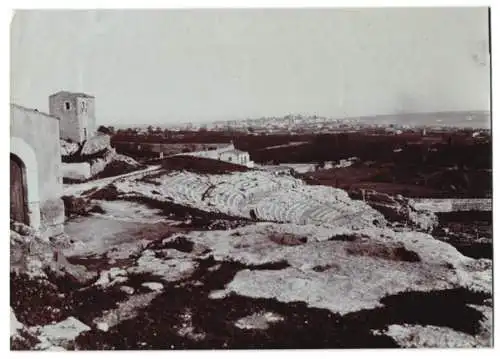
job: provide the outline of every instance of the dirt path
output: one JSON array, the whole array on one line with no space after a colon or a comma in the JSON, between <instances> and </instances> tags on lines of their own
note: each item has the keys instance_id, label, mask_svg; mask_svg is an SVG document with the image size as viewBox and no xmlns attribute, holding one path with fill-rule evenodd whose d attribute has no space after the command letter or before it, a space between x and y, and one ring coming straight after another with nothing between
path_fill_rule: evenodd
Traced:
<instances>
[{"instance_id":1,"label":"dirt path","mask_svg":"<svg viewBox=\"0 0 500 359\"><path fill-rule=\"evenodd\" d=\"M93 188L101 188L116 181L121 179L144 175L161 169L161 165L156 165L152 166L149 166L145 169L140 170L116 176L99 179L79 184L64 185L63 190L63 194L66 196L75 195L79 195L83 192L89 190Z\"/></svg>"},{"instance_id":2,"label":"dirt path","mask_svg":"<svg viewBox=\"0 0 500 359\"><path fill-rule=\"evenodd\" d=\"M65 223L65 232L74 241L73 245L63 251L67 257L98 257L107 254L108 258L114 258L118 259L127 258L138 250L149 241L164 237L177 230L174 225L178 222L165 219L158 211L150 209L143 205L124 201L107 202L103 201L99 203L105 210L105 214L94 214L90 216L73 218Z\"/></svg>"}]
</instances>

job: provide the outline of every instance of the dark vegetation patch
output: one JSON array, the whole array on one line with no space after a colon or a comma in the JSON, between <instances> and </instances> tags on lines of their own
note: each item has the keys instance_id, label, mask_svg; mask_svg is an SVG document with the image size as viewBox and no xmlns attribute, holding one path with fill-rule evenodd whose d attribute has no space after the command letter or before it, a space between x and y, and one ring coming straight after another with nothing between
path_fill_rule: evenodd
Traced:
<instances>
[{"instance_id":1,"label":"dark vegetation patch","mask_svg":"<svg viewBox=\"0 0 500 359\"><path fill-rule=\"evenodd\" d=\"M161 164L164 169L171 171L184 170L200 174L226 174L234 172L245 172L250 170L248 167L231 163L205 158L200 158L187 155L183 155L181 156L175 156L164 159Z\"/></svg>"},{"instance_id":2,"label":"dark vegetation patch","mask_svg":"<svg viewBox=\"0 0 500 359\"><path fill-rule=\"evenodd\" d=\"M169 241L168 241L161 246L164 248L168 248L175 249L179 251L187 253L191 253L193 251L194 247L194 243L186 238L187 237L179 236L174 239Z\"/></svg>"},{"instance_id":3,"label":"dark vegetation patch","mask_svg":"<svg viewBox=\"0 0 500 359\"><path fill-rule=\"evenodd\" d=\"M280 245L289 246L294 246L301 245L307 243L307 237L294 234L290 233L272 233L269 235L269 239L273 242Z\"/></svg>"},{"instance_id":4,"label":"dark vegetation patch","mask_svg":"<svg viewBox=\"0 0 500 359\"><path fill-rule=\"evenodd\" d=\"M60 321L66 319L70 306L64 299L57 295L57 287L48 281L36 280L29 279L26 275L20 275L15 273L11 273L10 278L10 304L17 318L20 322L29 326L42 324L49 324L53 321Z\"/></svg>"},{"instance_id":5,"label":"dark vegetation patch","mask_svg":"<svg viewBox=\"0 0 500 359\"><path fill-rule=\"evenodd\" d=\"M408 292L387 296L380 301L385 307L368 310L364 310L346 315L345 318L353 324L366 325L376 328L383 328L391 324L433 325L446 327L472 335L479 334L480 322L484 317L482 313L468 306L470 304L482 305L490 296L486 294L473 292L462 288L454 289L424 292Z\"/></svg>"},{"instance_id":6,"label":"dark vegetation patch","mask_svg":"<svg viewBox=\"0 0 500 359\"><path fill-rule=\"evenodd\" d=\"M76 197L71 195L69 196L61 196L64 204L65 216L69 218L80 216L87 216L93 213L97 213L104 214L105 212L101 206L97 204L92 204L89 198L83 197Z\"/></svg>"},{"instance_id":7,"label":"dark vegetation patch","mask_svg":"<svg viewBox=\"0 0 500 359\"><path fill-rule=\"evenodd\" d=\"M104 169L89 180L99 179L116 176L144 169L148 166L145 165L131 164L127 162L113 159L110 163L108 163Z\"/></svg>"},{"instance_id":8,"label":"dark vegetation patch","mask_svg":"<svg viewBox=\"0 0 500 359\"><path fill-rule=\"evenodd\" d=\"M32 334L26 330L22 329L18 331L18 336L12 337L10 339L10 349L14 351L23 351L32 350L36 344L41 342Z\"/></svg>"},{"instance_id":9,"label":"dark vegetation patch","mask_svg":"<svg viewBox=\"0 0 500 359\"><path fill-rule=\"evenodd\" d=\"M159 169L161 170L156 171L153 173L147 174L138 179L138 181L147 183L155 185L161 185L161 182L157 180L159 179L158 178L164 175L169 173L170 171L163 169Z\"/></svg>"},{"instance_id":10,"label":"dark vegetation patch","mask_svg":"<svg viewBox=\"0 0 500 359\"><path fill-rule=\"evenodd\" d=\"M389 260L411 262L420 262L421 258L416 252L406 249L402 244L397 246L390 246L386 243L368 242L351 242L345 249L346 253L351 255L375 257Z\"/></svg>"},{"instance_id":11,"label":"dark vegetation patch","mask_svg":"<svg viewBox=\"0 0 500 359\"><path fill-rule=\"evenodd\" d=\"M25 275L19 275L11 272L10 283L10 303L19 321L30 326L35 325L43 325L50 324L54 321L58 322L63 320L72 315L89 326L93 318L99 315L102 311L116 307L116 303L125 299L127 296L116 288L108 288L104 291L95 287L89 287L79 290L75 290L57 286L52 283L47 281L30 279Z\"/></svg>"},{"instance_id":12,"label":"dark vegetation patch","mask_svg":"<svg viewBox=\"0 0 500 359\"><path fill-rule=\"evenodd\" d=\"M326 271L330 269L337 269L341 268L337 265L335 264L328 264L324 265L318 265L313 267L312 270L316 272L322 272Z\"/></svg>"},{"instance_id":13,"label":"dark vegetation patch","mask_svg":"<svg viewBox=\"0 0 500 359\"><path fill-rule=\"evenodd\" d=\"M106 200L110 201L117 200L119 196L119 192L115 185L114 184L110 184L106 186L97 190L90 194L89 198L91 199L98 200Z\"/></svg>"},{"instance_id":14,"label":"dark vegetation patch","mask_svg":"<svg viewBox=\"0 0 500 359\"><path fill-rule=\"evenodd\" d=\"M62 196L61 198L64 204L65 215L69 218L77 216L84 216L88 215L91 208L90 204L88 199L81 197L76 197L71 195L69 196Z\"/></svg>"},{"instance_id":15,"label":"dark vegetation patch","mask_svg":"<svg viewBox=\"0 0 500 359\"><path fill-rule=\"evenodd\" d=\"M84 146L80 144L80 147L78 151L70 155L65 155L61 156L62 162L67 163L71 163L92 162L105 157L109 153L110 149L109 148L105 148L101 150L91 154L85 155L81 152Z\"/></svg>"},{"instance_id":16,"label":"dark vegetation patch","mask_svg":"<svg viewBox=\"0 0 500 359\"><path fill-rule=\"evenodd\" d=\"M99 205L95 204L96 205L92 205L88 211L88 212L93 213L97 213L102 214L106 213L104 209Z\"/></svg>"},{"instance_id":17,"label":"dark vegetation patch","mask_svg":"<svg viewBox=\"0 0 500 359\"><path fill-rule=\"evenodd\" d=\"M62 182L63 180L63 184L78 184L86 182L88 180L80 180L74 179L63 177Z\"/></svg>"},{"instance_id":18,"label":"dark vegetation patch","mask_svg":"<svg viewBox=\"0 0 500 359\"><path fill-rule=\"evenodd\" d=\"M436 230L437 234L445 228L454 233L460 233L464 234L464 238L468 240L477 240L482 238L491 239L493 234L492 225L493 220L492 211L465 211L459 212L437 213L440 226L440 228Z\"/></svg>"},{"instance_id":19,"label":"dark vegetation patch","mask_svg":"<svg viewBox=\"0 0 500 359\"><path fill-rule=\"evenodd\" d=\"M228 143L232 140L237 148L249 152L253 161L262 164L298 163L316 163L320 165L327 161L336 161L353 157L360 158L361 165L356 170L356 165L346 168L316 171L306 180L312 184L320 184L339 187L347 190L351 188L371 188L379 192L391 194L401 194L411 197L490 197L492 192L492 148L491 137L480 139L472 139L472 129L440 130L428 130L425 136L419 131L407 131L399 135L388 134L382 129L365 129L360 131L352 132L321 134L308 133L294 134L289 133L260 135L240 133L236 131L214 131L198 132L186 131L179 133L139 135L132 132L121 131L113 136L112 142L124 141L131 144L147 142L176 144L187 143ZM297 146L268 148L274 146L287 144L291 142L308 142ZM138 152L135 157L144 155Z\"/></svg>"},{"instance_id":20,"label":"dark vegetation patch","mask_svg":"<svg viewBox=\"0 0 500 359\"><path fill-rule=\"evenodd\" d=\"M359 235L355 234L340 234L331 237L327 240L331 241L335 241L352 242L360 239L361 238Z\"/></svg>"},{"instance_id":21,"label":"dark vegetation patch","mask_svg":"<svg viewBox=\"0 0 500 359\"><path fill-rule=\"evenodd\" d=\"M472 258L484 258L493 259L493 241L492 224L493 220L491 211L457 211L459 212L438 213L439 226L433 231L432 235L436 238L452 245L461 253Z\"/></svg>"},{"instance_id":22,"label":"dark vegetation patch","mask_svg":"<svg viewBox=\"0 0 500 359\"><path fill-rule=\"evenodd\" d=\"M340 188L347 191L372 190L394 196L398 194L414 198L482 198L491 196L491 172L480 169L474 170L451 170L444 168L423 168L416 166L409 167L405 166L399 167L391 163L379 163L367 165L362 163L356 167L322 170L317 171L303 175L303 179L310 185L325 185ZM383 166L390 166L392 172L389 178L371 177L373 167L387 169Z\"/></svg>"},{"instance_id":23,"label":"dark vegetation patch","mask_svg":"<svg viewBox=\"0 0 500 359\"><path fill-rule=\"evenodd\" d=\"M117 308L117 303L126 300L127 295L121 291L120 291L118 287L109 287L104 290L96 287L89 287L69 294L72 305L72 315L91 327L93 319L99 316L106 310Z\"/></svg>"},{"instance_id":24,"label":"dark vegetation patch","mask_svg":"<svg viewBox=\"0 0 500 359\"><path fill-rule=\"evenodd\" d=\"M90 195L94 192L98 190L98 187L92 187L92 188L82 192L81 195L83 197L88 196L86 195Z\"/></svg>"},{"instance_id":25,"label":"dark vegetation patch","mask_svg":"<svg viewBox=\"0 0 500 359\"><path fill-rule=\"evenodd\" d=\"M486 225L492 224L493 216L491 211L456 211L454 212L442 212L437 214L441 222L446 223L466 223L472 221L475 223L482 223Z\"/></svg>"},{"instance_id":26,"label":"dark vegetation patch","mask_svg":"<svg viewBox=\"0 0 500 359\"><path fill-rule=\"evenodd\" d=\"M484 243L462 244L458 244L451 241L446 241L452 245L462 254L469 257L476 259L482 258L493 259L493 243Z\"/></svg>"},{"instance_id":27,"label":"dark vegetation patch","mask_svg":"<svg viewBox=\"0 0 500 359\"><path fill-rule=\"evenodd\" d=\"M409 208L403 206L405 205L397 204L393 206L367 201L370 207L380 212L384 217L387 221L392 222L405 223L409 221Z\"/></svg>"},{"instance_id":28,"label":"dark vegetation patch","mask_svg":"<svg viewBox=\"0 0 500 359\"><path fill-rule=\"evenodd\" d=\"M274 299L250 298L234 294L221 299L211 299L207 297L212 290L223 289L237 272L248 267L236 262L217 262L211 257L200 261L198 269L187 282L165 283L165 291L155 298L149 306L141 311L137 317L121 323L106 333L95 331L84 333L77 338L77 349L114 349L280 349L345 348L392 348L397 346L394 340L384 335L373 335L372 330L383 329L392 324L414 324L443 326L474 335L478 333L482 314L467 304L482 304L488 296L462 289L427 292L410 292L388 296L382 300L384 307L360 311L341 316L324 309L309 308L304 302L282 303ZM239 319L254 313L271 311L285 318L282 322L274 323L266 330L246 330L238 328L233 324ZM188 311L192 313L192 324L196 331L206 334L202 340L189 339L176 332L181 323L181 315ZM207 269L219 264L218 268L212 271ZM202 282L201 286L189 285L195 282ZM145 278L140 278L139 282L143 282Z\"/></svg>"},{"instance_id":29,"label":"dark vegetation patch","mask_svg":"<svg viewBox=\"0 0 500 359\"><path fill-rule=\"evenodd\" d=\"M453 133L428 134L426 141L421 141L421 133L408 133L398 136L383 134L372 135L364 132L350 133L313 135L307 144L290 148L258 149L250 152L252 159L258 163L322 163L326 161L337 161L351 157L360 158L360 163L350 167L316 171L308 174L310 183L334 186L348 190L356 188L369 188L389 194L401 194L412 197L490 197L492 190L491 162L491 141L483 142L475 141L463 134ZM393 152L397 148L403 149L399 152Z\"/></svg>"},{"instance_id":30,"label":"dark vegetation patch","mask_svg":"<svg viewBox=\"0 0 500 359\"><path fill-rule=\"evenodd\" d=\"M265 263L257 265L246 265L246 268L252 270L281 270L290 267L290 264L285 260L279 260L281 261Z\"/></svg>"}]
</instances>

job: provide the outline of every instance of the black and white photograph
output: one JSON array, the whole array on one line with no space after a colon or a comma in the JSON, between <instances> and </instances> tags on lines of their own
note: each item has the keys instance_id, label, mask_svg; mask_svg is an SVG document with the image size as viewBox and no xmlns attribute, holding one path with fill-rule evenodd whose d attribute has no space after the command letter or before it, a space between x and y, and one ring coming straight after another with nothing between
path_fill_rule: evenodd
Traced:
<instances>
[{"instance_id":1,"label":"black and white photograph","mask_svg":"<svg viewBox=\"0 0 500 359\"><path fill-rule=\"evenodd\" d=\"M284 349L493 348L493 188L491 94L491 9L486 6L447 7L204 8L136 9L28 9L14 10L10 26L10 351L72 351Z\"/></svg>"}]
</instances>

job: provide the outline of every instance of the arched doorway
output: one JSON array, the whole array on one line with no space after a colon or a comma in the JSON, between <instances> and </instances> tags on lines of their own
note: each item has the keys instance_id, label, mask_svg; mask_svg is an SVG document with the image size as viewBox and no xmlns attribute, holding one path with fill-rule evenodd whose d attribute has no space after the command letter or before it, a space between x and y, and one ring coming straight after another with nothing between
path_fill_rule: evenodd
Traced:
<instances>
[{"instance_id":1,"label":"arched doorway","mask_svg":"<svg viewBox=\"0 0 500 359\"><path fill-rule=\"evenodd\" d=\"M11 137L10 145L11 173L11 218L27 224L36 229L40 229L40 201L39 194L38 163L37 158L32 147L22 139L17 137Z\"/></svg>"},{"instance_id":2,"label":"arched doorway","mask_svg":"<svg viewBox=\"0 0 500 359\"><path fill-rule=\"evenodd\" d=\"M29 221L27 197L26 169L24 164L20 158L11 153L10 156L10 216L13 220L30 225Z\"/></svg>"}]
</instances>

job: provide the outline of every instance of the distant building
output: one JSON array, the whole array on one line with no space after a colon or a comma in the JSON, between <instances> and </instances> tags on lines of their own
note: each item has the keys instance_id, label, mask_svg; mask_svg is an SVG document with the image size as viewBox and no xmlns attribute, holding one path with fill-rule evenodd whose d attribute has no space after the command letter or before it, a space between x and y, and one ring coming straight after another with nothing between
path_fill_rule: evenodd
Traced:
<instances>
[{"instance_id":1,"label":"distant building","mask_svg":"<svg viewBox=\"0 0 500 359\"><path fill-rule=\"evenodd\" d=\"M239 150L235 149L233 145L233 148L225 149L224 149L218 153L218 158L219 160L238 164L246 166L250 161L250 157L248 152L246 152Z\"/></svg>"},{"instance_id":2,"label":"distant building","mask_svg":"<svg viewBox=\"0 0 500 359\"><path fill-rule=\"evenodd\" d=\"M31 109L11 104L10 121L10 218L28 225L38 230L44 235L55 235L63 232L64 214L64 204L61 199L62 193L62 179L60 174L61 162L61 152L59 138L59 120L53 116Z\"/></svg>"},{"instance_id":3,"label":"distant building","mask_svg":"<svg viewBox=\"0 0 500 359\"><path fill-rule=\"evenodd\" d=\"M60 138L66 140L70 140L78 143L82 143L95 134L96 130L95 107L95 100L94 96L89 95L82 93L76 93L65 91L61 91L54 94L49 97L49 103L50 115L59 118Z\"/></svg>"},{"instance_id":4,"label":"distant building","mask_svg":"<svg viewBox=\"0 0 500 359\"><path fill-rule=\"evenodd\" d=\"M232 142L227 146L213 150L183 153L183 155L187 155L206 158L214 159L241 165L246 166L251 168L254 167L254 162L250 160L250 156L248 152L242 151L235 148Z\"/></svg>"}]
</instances>

